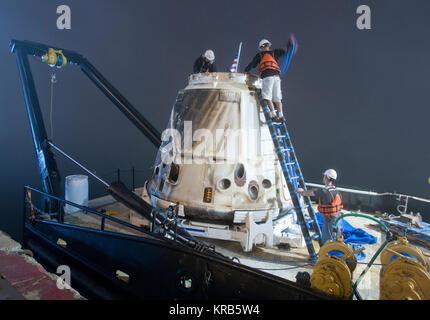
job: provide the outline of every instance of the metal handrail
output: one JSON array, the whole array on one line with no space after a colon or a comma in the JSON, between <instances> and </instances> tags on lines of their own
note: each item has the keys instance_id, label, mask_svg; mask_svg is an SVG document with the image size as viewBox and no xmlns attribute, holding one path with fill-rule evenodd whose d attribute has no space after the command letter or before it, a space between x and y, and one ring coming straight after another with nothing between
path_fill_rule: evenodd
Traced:
<instances>
[{"instance_id":1,"label":"metal handrail","mask_svg":"<svg viewBox=\"0 0 430 320\"><path fill-rule=\"evenodd\" d=\"M155 238L159 240L170 241L184 247L190 248L200 252L205 252L226 260L231 260L231 259L218 252L215 251L215 246L209 246L193 237L188 238L182 234L179 235L168 230L165 230L165 235L155 233L136 226L124 221L110 216L103 213L81 205L72 202L55 196L26 185L24 188L24 217L23 222L26 223L26 192L29 190L40 194L46 197L51 198L60 202L65 203L78 208L89 213L102 217L102 219L99 230L104 231L104 220L107 219L129 228L143 233L149 236L153 239ZM180 241L175 241L178 239L185 239L188 243L186 244ZM32 204L30 199L30 205L34 208L38 209ZM155 220L151 221L154 225ZM177 225L177 231L180 229ZM167 234L170 237L166 237Z\"/></svg>"},{"instance_id":2,"label":"metal handrail","mask_svg":"<svg viewBox=\"0 0 430 320\"><path fill-rule=\"evenodd\" d=\"M337 190L346 192L351 193L367 195L374 196L390 196L403 197L420 201L428 203L430 203L430 199L427 199L419 197L414 196L395 193L386 192L382 193L379 193L371 191L365 191L353 189L338 187L336 187ZM307 186L322 188L324 185L312 183L306 183Z\"/></svg>"},{"instance_id":3,"label":"metal handrail","mask_svg":"<svg viewBox=\"0 0 430 320\"><path fill-rule=\"evenodd\" d=\"M101 230L104 230L103 226L104 224L104 220L107 219L114 222L122 225L132 229L146 234L147 235L154 236L154 234L142 228L136 226L124 221L117 218L112 217L103 213L81 205L72 202L55 196L42 191L32 187L26 185L24 188L24 194L28 189L44 196L75 207L81 209L81 210L98 216L102 218L101 225ZM24 202L25 200L27 198L24 198ZM25 207L25 202L24 205Z\"/></svg>"}]
</instances>

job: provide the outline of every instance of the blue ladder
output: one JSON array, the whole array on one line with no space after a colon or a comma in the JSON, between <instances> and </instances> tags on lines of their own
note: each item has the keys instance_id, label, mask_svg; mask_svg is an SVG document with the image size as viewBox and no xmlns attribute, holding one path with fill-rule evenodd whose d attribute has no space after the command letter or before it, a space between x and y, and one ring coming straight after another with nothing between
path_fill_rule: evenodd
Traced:
<instances>
[{"instance_id":1,"label":"blue ladder","mask_svg":"<svg viewBox=\"0 0 430 320\"><path fill-rule=\"evenodd\" d=\"M296 191L299 186L305 190L306 190L306 186L303 177L285 122L274 123L271 118L271 114L269 108L266 103L261 94L261 89L256 89L257 95L263 110L264 115L275 147L275 152L277 155L281 166L294 207L310 257L310 261L317 261L317 256L312 241L307 223L301 203L300 198L301 197ZM315 215L311 201L309 197L304 197L305 203L318 240L321 246L321 232L317 221Z\"/></svg>"},{"instance_id":2,"label":"blue ladder","mask_svg":"<svg viewBox=\"0 0 430 320\"><path fill-rule=\"evenodd\" d=\"M294 192L297 193L296 191L298 187L302 188L307 191L307 189L300 166L298 162L290 136L288 132L286 123L285 121L280 123L274 123L277 132L279 132L278 137L282 141L282 145L284 152L286 163L289 172L290 178L293 182ZM320 245L322 244L321 230L317 221L315 213L310 197L304 197L305 207L301 209L307 209L309 214L310 220L305 222L309 222L313 224L315 235Z\"/></svg>"}]
</instances>

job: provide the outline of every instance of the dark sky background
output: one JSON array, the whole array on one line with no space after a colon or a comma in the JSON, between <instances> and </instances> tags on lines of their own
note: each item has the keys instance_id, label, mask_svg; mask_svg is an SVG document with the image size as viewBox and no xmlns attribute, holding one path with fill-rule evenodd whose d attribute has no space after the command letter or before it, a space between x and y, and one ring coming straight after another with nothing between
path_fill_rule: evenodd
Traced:
<instances>
[{"instance_id":1,"label":"dark sky background","mask_svg":"<svg viewBox=\"0 0 430 320\"><path fill-rule=\"evenodd\" d=\"M218 70L223 71L229 68L237 51L239 42L243 42L240 71L256 53L258 41L266 37L278 48L287 42L289 32L294 32L299 42L299 49L282 84L285 111L290 131L306 181L319 183L323 169L336 168L339 174L339 186L378 191L396 192L430 198L429 171L430 154L429 150L430 38L430 1L393 0L363 1L347 0L243 1L190 1L84 0L60 1L0 0L0 141L1 147L0 228L20 240L23 184L40 188L41 184L15 58L8 46L11 39L36 41L76 51L86 56L125 97L161 131L165 128L177 91L185 87L195 59L209 47L215 51ZM108 173L118 168L129 170L134 166L138 171L137 181L140 186L148 176L157 150L96 88L77 67L69 66L57 72L58 83L54 86L53 139L62 148L111 182L116 176ZM47 129L49 135L50 68L34 58L30 58ZM356 8L362 4L370 5L372 15L372 30L358 30L356 26ZM63 4L71 6L72 30L58 30L56 8ZM83 172L61 157L56 157L62 177ZM106 191L93 180L90 185L90 197L100 196ZM121 175L130 184L130 172Z\"/></svg>"}]
</instances>

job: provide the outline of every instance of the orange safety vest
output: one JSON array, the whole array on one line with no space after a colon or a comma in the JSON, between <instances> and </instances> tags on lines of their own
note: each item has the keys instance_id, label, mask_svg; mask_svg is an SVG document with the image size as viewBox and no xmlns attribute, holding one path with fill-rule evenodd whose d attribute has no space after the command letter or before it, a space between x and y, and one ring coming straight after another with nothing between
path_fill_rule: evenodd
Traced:
<instances>
[{"instance_id":1,"label":"orange safety vest","mask_svg":"<svg viewBox=\"0 0 430 320\"><path fill-rule=\"evenodd\" d=\"M322 204L321 202L321 198L319 198L318 211L323 215L327 216L331 216L340 213L340 212L343 207L341 194L335 190L336 192L334 197L333 194L330 190L329 188L326 188L330 195L332 200L331 203L327 204ZM334 189L336 188L332 188L330 189Z\"/></svg>"},{"instance_id":2,"label":"orange safety vest","mask_svg":"<svg viewBox=\"0 0 430 320\"><path fill-rule=\"evenodd\" d=\"M275 71L281 72L281 70L279 66L274 57L274 52L272 51L268 51L270 52L266 52L262 53L262 55L260 59L259 70L260 78L264 70L270 69L277 70Z\"/></svg>"}]
</instances>

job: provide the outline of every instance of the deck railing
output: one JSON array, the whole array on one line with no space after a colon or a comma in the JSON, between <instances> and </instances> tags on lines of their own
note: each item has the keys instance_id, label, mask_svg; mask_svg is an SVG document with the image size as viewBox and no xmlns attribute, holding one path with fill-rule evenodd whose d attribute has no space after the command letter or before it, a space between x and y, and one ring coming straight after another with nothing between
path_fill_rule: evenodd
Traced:
<instances>
[{"instance_id":1,"label":"deck railing","mask_svg":"<svg viewBox=\"0 0 430 320\"><path fill-rule=\"evenodd\" d=\"M139 232L149 235L153 235L150 231L106 214L101 211L94 210L88 207L80 205L44 192L29 186L24 186L24 195L23 197L24 201L23 205L24 221L34 221L38 219L42 220L49 219L56 219L59 223L64 223L64 215L67 214L64 210L64 205L69 204L68 205L79 209L85 213L97 216L101 218L100 226L100 230L105 231L105 221L108 220ZM58 212L45 212L38 207L35 203L41 198L47 198L58 201L58 203L63 204L58 206Z\"/></svg>"}]
</instances>

